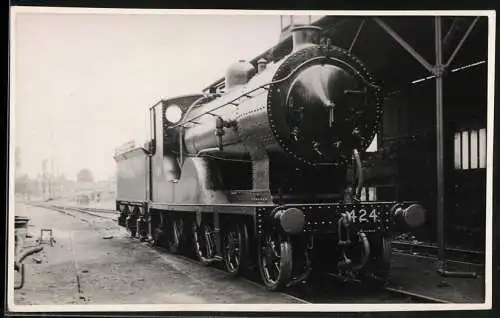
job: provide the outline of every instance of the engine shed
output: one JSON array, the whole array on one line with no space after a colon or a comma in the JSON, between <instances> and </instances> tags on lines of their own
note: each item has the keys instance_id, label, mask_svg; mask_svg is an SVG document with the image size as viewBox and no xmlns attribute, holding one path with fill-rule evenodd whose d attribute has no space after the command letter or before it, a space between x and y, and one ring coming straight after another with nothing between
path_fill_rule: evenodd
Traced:
<instances>
[{"instance_id":1,"label":"engine shed","mask_svg":"<svg viewBox=\"0 0 500 318\"><path fill-rule=\"evenodd\" d=\"M366 200L420 200L429 210L426 226L414 233L415 239L438 244L440 260L444 258L444 247L459 247L483 252L485 248L486 212L486 189L487 149L487 133L493 127L487 127L488 104L487 100L488 40L489 33L488 18L484 16L417 16L407 17L385 16L323 16L307 22L323 28L322 42L347 49L369 65L384 86L384 114L381 127L372 144L371 151L364 156L365 186L361 196ZM291 25L282 26L282 35L278 44L250 61L255 66L262 57L273 62L291 51L292 40L287 31ZM207 87L206 91L222 89L225 81L221 79ZM292 26L294 17L288 17Z\"/></svg>"},{"instance_id":2,"label":"engine shed","mask_svg":"<svg viewBox=\"0 0 500 318\"><path fill-rule=\"evenodd\" d=\"M325 39L335 45L347 48L371 66L384 83L385 94L384 117L377 142L378 150L365 157L366 186L375 189L377 199L390 200L406 200L412 197L422 201L429 210L427 226L415 233L416 239L438 243L442 255L445 245L484 251L485 244L487 128L488 17L440 17L326 17L318 22L325 30Z\"/></svg>"}]
</instances>

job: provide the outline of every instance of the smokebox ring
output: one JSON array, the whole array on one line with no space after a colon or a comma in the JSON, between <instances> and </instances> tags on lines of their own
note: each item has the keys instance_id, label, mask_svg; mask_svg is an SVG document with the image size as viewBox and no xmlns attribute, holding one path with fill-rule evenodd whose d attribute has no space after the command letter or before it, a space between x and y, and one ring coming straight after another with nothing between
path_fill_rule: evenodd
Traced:
<instances>
[{"instance_id":1,"label":"smokebox ring","mask_svg":"<svg viewBox=\"0 0 500 318\"><path fill-rule=\"evenodd\" d=\"M330 59L334 59L350 65L352 69L346 70L356 78L360 78L367 83L373 91L375 99L375 119L371 131L365 131L366 138L362 141L360 152L367 148L377 132L381 120L383 96L375 78L358 59L347 51L337 47L331 46L315 46L305 48L291 54L279 67L274 75L272 81L276 81L286 77L294 68L309 60L315 60L310 63L306 63L301 67L305 68L315 64L323 57L325 61ZM276 139L280 141L281 146L288 155L298 161L310 166L314 166L323 162L316 160L311 160L302 157L295 152L293 145L284 138L283 133L279 129L279 117L277 121L273 115L273 107L277 107L282 101L282 90L288 89L295 76L291 76L290 78L282 82L270 86L267 102L267 109L269 124ZM346 157L341 163L347 164L351 158ZM300 73L300 70L295 73Z\"/></svg>"}]
</instances>

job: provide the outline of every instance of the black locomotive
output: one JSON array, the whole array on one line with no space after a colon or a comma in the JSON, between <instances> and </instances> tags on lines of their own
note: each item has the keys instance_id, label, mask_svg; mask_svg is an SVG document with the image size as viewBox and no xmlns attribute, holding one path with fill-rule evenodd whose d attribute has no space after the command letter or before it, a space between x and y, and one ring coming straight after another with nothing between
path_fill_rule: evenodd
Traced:
<instances>
[{"instance_id":1,"label":"black locomotive","mask_svg":"<svg viewBox=\"0 0 500 318\"><path fill-rule=\"evenodd\" d=\"M224 90L163 100L150 108L151 139L145 146L117 153L115 159L118 165L118 191L117 208L120 212L119 223L129 229L132 235L167 247L173 252L179 252L191 244L203 265L223 260L229 273L239 275L251 265L257 265L266 286L273 291L307 279L311 272L330 272L345 278L353 277L386 279L390 269L391 236L396 232L423 225L426 210L415 202L399 202L359 201L363 180L361 158L374 137L381 119L383 96L381 87L361 62L347 51L334 46L319 44L320 28L313 26L303 26L292 29L293 48L290 54L273 63L260 60L257 66L241 61L231 66L226 74ZM355 166L355 178L348 180L347 175L350 166Z\"/></svg>"}]
</instances>

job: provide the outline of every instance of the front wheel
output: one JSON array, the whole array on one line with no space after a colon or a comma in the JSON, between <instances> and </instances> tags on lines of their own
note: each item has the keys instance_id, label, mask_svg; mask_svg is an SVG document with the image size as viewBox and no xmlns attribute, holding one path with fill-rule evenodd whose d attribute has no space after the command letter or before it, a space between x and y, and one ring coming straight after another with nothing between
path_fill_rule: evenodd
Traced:
<instances>
[{"instance_id":1,"label":"front wheel","mask_svg":"<svg viewBox=\"0 0 500 318\"><path fill-rule=\"evenodd\" d=\"M292 246L289 237L275 233L267 233L260 241L258 255L258 261L261 274L264 283L267 288L272 291L277 291L285 287L291 278L292 266Z\"/></svg>"},{"instance_id":2,"label":"front wheel","mask_svg":"<svg viewBox=\"0 0 500 318\"><path fill-rule=\"evenodd\" d=\"M376 237L370 240L370 256L368 261L365 266L361 271L362 277L364 281L378 285L385 285L389 278L391 270L392 252L392 240L388 237L380 236L382 237Z\"/></svg>"},{"instance_id":3,"label":"front wheel","mask_svg":"<svg viewBox=\"0 0 500 318\"><path fill-rule=\"evenodd\" d=\"M377 243L379 244L375 245L373 249L377 251L374 256L373 266L374 265L373 271L376 276L382 279L387 280L389 277L391 269L392 253L392 240L387 237L382 237Z\"/></svg>"}]
</instances>

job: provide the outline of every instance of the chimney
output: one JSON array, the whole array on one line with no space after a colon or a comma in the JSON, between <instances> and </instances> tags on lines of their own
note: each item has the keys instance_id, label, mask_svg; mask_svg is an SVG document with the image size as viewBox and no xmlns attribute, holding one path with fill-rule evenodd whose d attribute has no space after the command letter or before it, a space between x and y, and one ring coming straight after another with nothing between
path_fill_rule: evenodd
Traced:
<instances>
[{"instance_id":1,"label":"chimney","mask_svg":"<svg viewBox=\"0 0 500 318\"><path fill-rule=\"evenodd\" d=\"M291 31L293 40L293 46L292 53L306 46L313 45L319 45L320 41L320 37L322 29L320 27L309 25L304 25L300 26L293 27Z\"/></svg>"}]
</instances>

